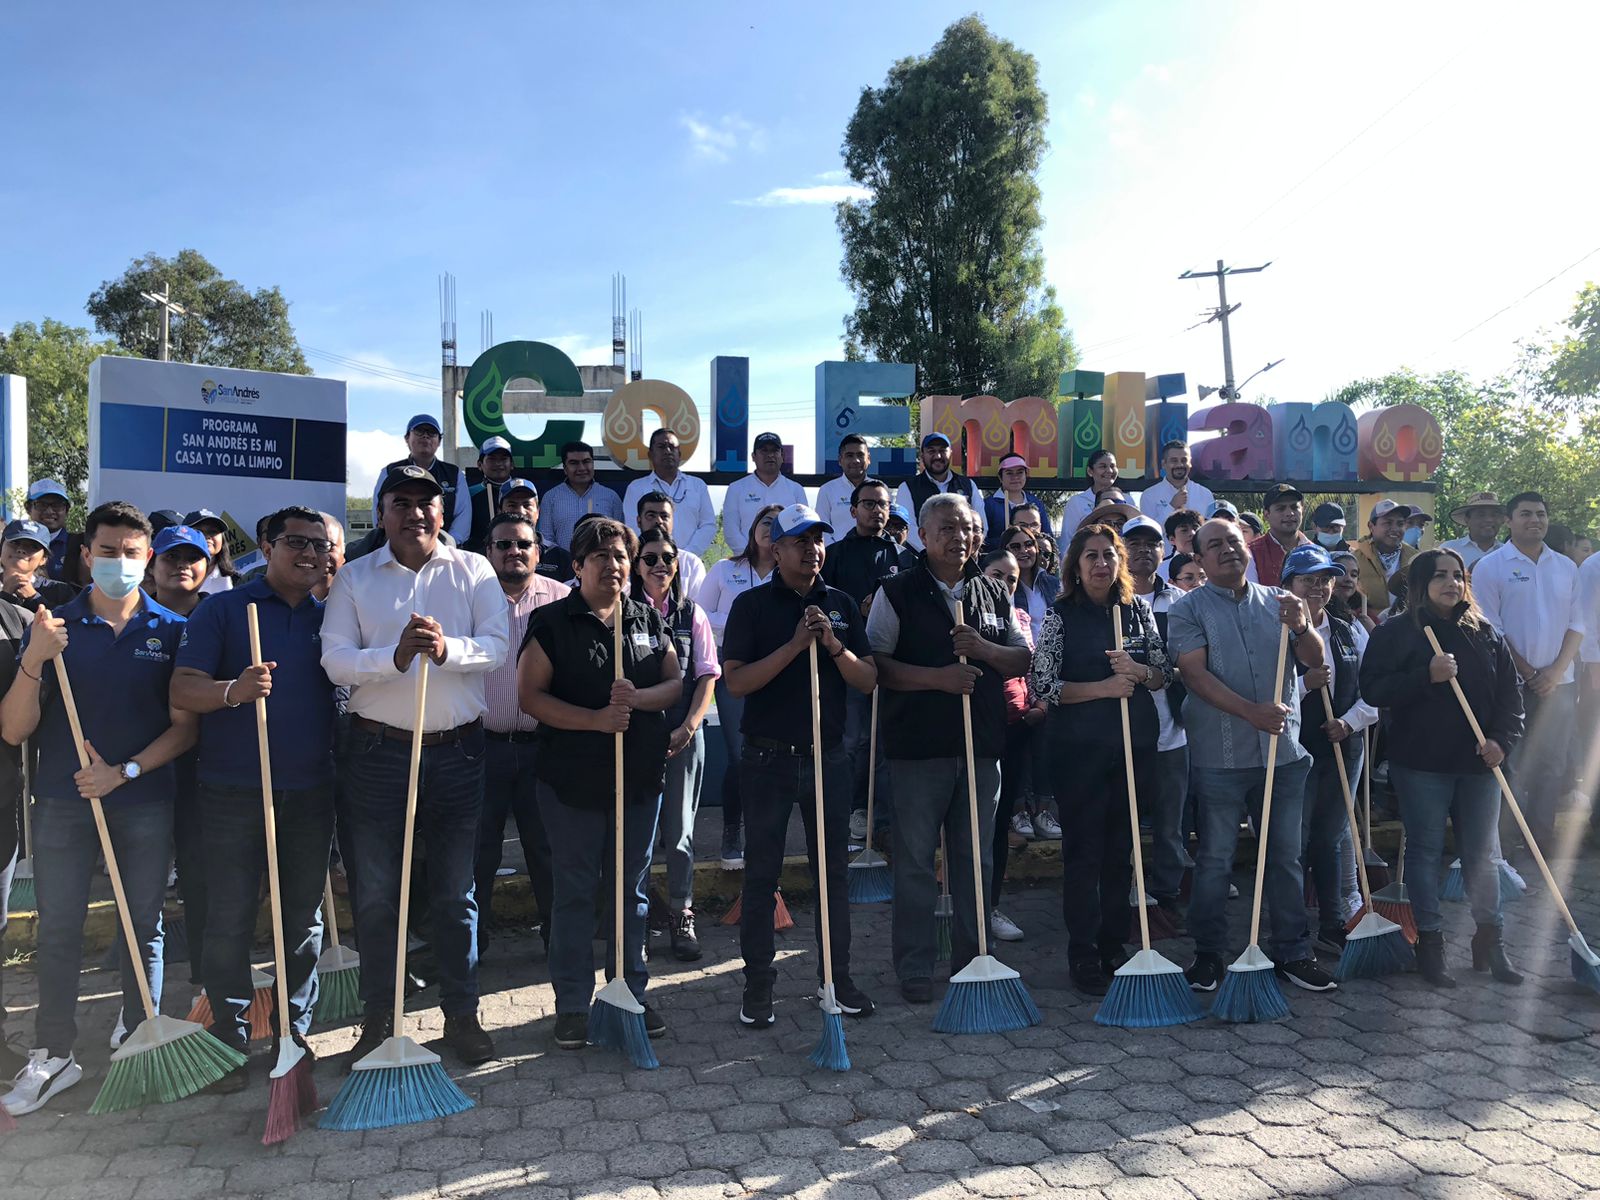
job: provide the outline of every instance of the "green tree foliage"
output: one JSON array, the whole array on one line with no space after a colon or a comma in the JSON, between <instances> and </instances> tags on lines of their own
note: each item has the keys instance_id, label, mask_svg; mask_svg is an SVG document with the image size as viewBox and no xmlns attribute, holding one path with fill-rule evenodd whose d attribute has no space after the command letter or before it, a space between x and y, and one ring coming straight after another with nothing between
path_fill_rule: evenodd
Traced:
<instances>
[{"instance_id":1,"label":"green tree foliage","mask_svg":"<svg viewBox=\"0 0 1600 1200\"><path fill-rule=\"evenodd\" d=\"M30 322L17 323L8 335L0 331L0 372L26 376L28 391L29 478L52 477L62 482L70 491L74 503L72 517L81 522L88 471L88 375L91 362L101 355L119 353L115 342L95 340L89 330L46 318L40 326Z\"/></svg>"},{"instance_id":2,"label":"green tree foliage","mask_svg":"<svg viewBox=\"0 0 1600 1200\"><path fill-rule=\"evenodd\" d=\"M99 332L110 334L126 354L148 358L159 358L160 312L139 294L170 289L171 298L188 311L188 316L172 316L169 351L171 360L238 368L305 374L310 372L289 320L288 303L276 286L252 292L235 280L227 278L199 252L186 248L170 259L151 254L134 261L120 277L104 282L88 300L87 308Z\"/></svg>"},{"instance_id":3,"label":"green tree foliage","mask_svg":"<svg viewBox=\"0 0 1600 1200\"><path fill-rule=\"evenodd\" d=\"M845 319L847 350L916 365L922 393L1054 396L1059 374L1077 359L1054 289L1044 284L1039 188L1034 177L1045 150L1046 96L1038 85L1035 58L991 34L979 18L971 15L950 26L929 55L898 61L881 88L864 88L841 148L849 176L873 193L870 199L840 203L836 216L843 244L842 275L855 294L856 309Z\"/></svg>"},{"instance_id":4,"label":"green tree foliage","mask_svg":"<svg viewBox=\"0 0 1600 1200\"><path fill-rule=\"evenodd\" d=\"M1590 281L1579 293L1568 321L1566 334L1549 347L1549 358L1540 380L1543 389L1552 396L1568 402L1600 397L1600 287Z\"/></svg>"}]
</instances>

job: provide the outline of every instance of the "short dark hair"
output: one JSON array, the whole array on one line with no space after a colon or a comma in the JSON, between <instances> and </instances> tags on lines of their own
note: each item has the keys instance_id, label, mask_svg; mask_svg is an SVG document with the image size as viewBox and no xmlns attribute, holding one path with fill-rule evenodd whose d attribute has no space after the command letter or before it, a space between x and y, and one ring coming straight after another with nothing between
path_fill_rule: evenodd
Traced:
<instances>
[{"instance_id":1,"label":"short dark hair","mask_svg":"<svg viewBox=\"0 0 1600 1200\"><path fill-rule=\"evenodd\" d=\"M1198 565L1198 557L1178 551L1168 561L1168 579L1170 580L1181 573L1184 568L1192 563Z\"/></svg>"},{"instance_id":2,"label":"short dark hair","mask_svg":"<svg viewBox=\"0 0 1600 1200\"><path fill-rule=\"evenodd\" d=\"M651 504L665 504L675 510L674 502L669 494L659 491L652 491L641 496L636 504L636 518L643 513L645 507Z\"/></svg>"},{"instance_id":3,"label":"short dark hair","mask_svg":"<svg viewBox=\"0 0 1600 1200\"><path fill-rule=\"evenodd\" d=\"M869 445L865 437L859 434L851 433L844 436L840 441L838 447L838 453L842 455L844 448L855 443L870 451Z\"/></svg>"},{"instance_id":4,"label":"short dark hair","mask_svg":"<svg viewBox=\"0 0 1600 1200\"><path fill-rule=\"evenodd\" d=\"M670 435L678 438L676 430L666 426L658 426L651 434L648 440L648 447L653 448L657 439L665 435Z\"/></svg>"},{"instance_id":5,"label":"short dark hair","mask_svg":"<svg viewBox=\"0 0 1600 1200\"><path fill-rule=\"evenodd\" d=\"M894 495L887 482L880 478L871 476L867 476L857 485L852 489L850 500L851 507L855 506L862 491L867 488L880 487L884 488L886 492L890 492L891 501Z\"/></svg>"},{"instance_id":6,"label":"short dark hair","mask_svg":"<svg viewBox=\"0 0 1600 1200\"><path fill-rule=\"evenodd\" d=\"M1010 557L1014 558L1012 552L1002 547L983 553L979 560L979 569L986 571L989 566L1004 558Z\"/></svg>"},{"instance_id":7,"label":"short dark hair","mask_svg":"<svg viewBox=\"0 0 1600 1200\"><path fill-rule=\"evenodd\" d=\"M593 457L593 450L592 446L581 440L567 442L561 446L559 454L560 461L564 464L569 454L578 453L587 453Z\"/></svg>"},{"instance_id":8,"label":"short dark hair","mask_svg":"<svg viewBox=\"0 0 1600 1200\"><path fill-rule=\"evenodd\" d=\"M1110 449L1102 448L1091 453L1086 463L1086 469L1091 469L1103 458L1115 458L1113 453Z\"/></svg>"},{"instance_id":9,"label":"short dark hair","mask_svg":"<svg viewBox=\"0 0 1600 1200\"><path fill-rule=\"evenodd\" d=\"M1163 525L1164 531L1168 539L1172 539L1176 530L1182 527L1189 526L1196 530L1203 524L1203 519L1197 511L1190 509L1181 509L1172 511L1165 520Z\"/></svg>"},{"instance_id":10,"label":"short dark hair","mask_svg":"<svg viewBox=\"0 0 1600 1200\"><path fill-rule=\"evenodd\" d=\"M298 505L291 505L278 510L265 517L265 534L263 540L270 542L281 536L289 520L296 519L319 525L325 524L322 512Z\"/></svg>"},{"instance_id":11,"label":"short dark hair","mask_svg":"<svg viewBox=\"0 0 1600 1200\"><path fill-rule=\"evenodd\" d=\"M1506 502L1504 510L1508 517L1513 514L1519 504L1535 502L1544 507L1548 514L1548 504L1541 493L1532 490L1519 493L1513 496Z\"/></svg>"},{"instance_id":12,"label":"short dark hair","mask_svg":"<svg viewBox=\"0 0 1600 1200\"><path fill-rule=\"evenodd\" d=\"M1167 451L1175 448L1188 449L1188 443L1182 439L1172 439L1163 443L1160 448L1160 454L1163 458Z\"/></svg>"},{"instance_id":13,"label":"short dark hair","mask_svg":"<svg viewBox=\"0 0 1600 1200\"><path fill-rule=\"evenodd\" d=\"M495 515L485 534L485 546L499 528L510 525L526 525L531 529L535 529L535 543L539 542L534 522L529 518L518 513L502 512Z\"/></svg>"},{"instance_id":14,"label":"short dark hair","mask_svg":"<svg viewBox=\"0 0 1600 1200\"><path fill-rule=\"evenodd\" d=\"M638 540L630 528L614 519L602 517L590 522L581 523L575 528L571 552L571 556L575 566L581 565L585 558L606 543L615 540L623 541L626 554L630 562L637 556Z\"/></svg>"},{"instance_id":15,"label":"short dark hair","mask_svg":"<svg viewBox=\"0 0 1600 1200\"><path fill-rule=\"evenodd\" d=\"M117 500L103 503L90 512L85 522L84 543L90 544L101 526L123 527L143 533L147 539L153 537L152 529L149 520L141 510L129 502Z\"/></svg>"},{"instance_id":16,"label":"short dark hair","mask_svg":"<svg viewBox=\"0 0 1600 1200\"><path fill-rule=\"evenodd\" d=\"M1018 513L1025 512L1032 512L1041 517L1041 524L1043 515L1039 505L1030 501L1013 507L1010 511L1013 525L1015 522L1015 518Z\"/></svg>"}]
</instances>

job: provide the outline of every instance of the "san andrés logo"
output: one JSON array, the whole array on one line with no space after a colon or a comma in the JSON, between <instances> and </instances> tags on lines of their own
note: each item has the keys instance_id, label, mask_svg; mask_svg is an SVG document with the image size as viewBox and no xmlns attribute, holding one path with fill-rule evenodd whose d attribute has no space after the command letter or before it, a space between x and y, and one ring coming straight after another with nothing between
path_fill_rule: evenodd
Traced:
<instances>
[{"instance_id":1,"label":"san andr\u00e9s logo","mask_svg":"<svg viewBox=\"0 0 1600 1200\"><path fill-rule=\"evenodd\" d=\"M207 378L202 384L202 401L209 406L218 402L240 404L252 404L261 397L258 389L218 383Z\"/></svg>"}]
</instances>

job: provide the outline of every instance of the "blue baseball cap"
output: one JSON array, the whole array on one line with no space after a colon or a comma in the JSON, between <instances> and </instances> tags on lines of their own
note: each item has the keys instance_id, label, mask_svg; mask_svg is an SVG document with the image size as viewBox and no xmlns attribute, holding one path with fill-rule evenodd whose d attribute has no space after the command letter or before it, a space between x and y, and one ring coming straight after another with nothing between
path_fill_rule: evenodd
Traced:
<instances>
[{"instance_id":1,"label":"blue baseball cap","mask_svg":"<svg viewBox=\"0 0 1600 1200\"><path fill-rule=\"evenodd\" d=\"M910 523L910 515L908 511L904 506L897 504L891 504L889 511L889 520L899 519L909 527Z\"/></svg>"},{"instance_id":2,"label":"blue baseball cap","mask_svg":"<svg viewBox=\"0 0 1600 1200\"><path fill-rule=\"evenodd\" d=\"M1206 514L1208 519L1224 515L1238 520L1239 512L1236 506L1225 500L1215 500L1209 507Z\"/></svg>"},{"instance_id":3,"label":"blue baseball cap","mask_svg":"<svg viewBox=\"0 0 1600 1200\"><path fill-rule=\"evenodd\" d=\"M441 432L439 419L427 413L420 413L411 417L407 423L406 432L408 434L418 428L423 426L433 429L437 435Z\"/></svg>"},{"instance_id":4,"label":"blue baseball cap","mask_svg":"<svg viewBox=\"0 0 1600 1200\"><path fill-rule=\"evenodd\" d=\"M951 443L949 437L941 432L935 431L924 436L920 444L923 449L932 444L941 443L948 447Z\"/></svg>"},{"instance_id":5,"label":"blue baseball cap","mask_svg":"<svg viewBox=\"0 0 1600 1200\"><path fill-rule=\"evenodd\" d=\"M1325 574L1343 575L1343 568L1334 562L1326 550L1314 544L1304 544L1296 547L1287 554L1282 569L1280 579L1285 585L1292 577Z\"/></svg>"},{"instance_id":6,"label":"blue baseball cap","mask_svg":"<svg viewBox=\"0 0 1600 1200\"><path fill-rule=\"evenodd\" d=\"M480 458L495 452L503 451L509 454L512 453L512 447L508 440L499 436L492 436L484 441L480 447ZM421 418L413 418L414 422Z\"/></svg>"},{"instance_id":7,"label":"blue baseball cap","mask_svg":"<svg viewBox=\"0 0 1600 1200\"><path fill-rule=\"evenodd\" d=\"M537 499L539 495L537 487L531 480L519 477L510 479L500 486L498 495L502 501L515 491L526 491Z\"/></svg>"},{"instance_id":8,"label":"blue baseball cap","mask_svg":"<svg viewBox=\"0 0 1600 1200\"><path fill-rule=\"evenodd\" d=\"M49 547L52 537L50 531L41 523L28 519L16 519L5 525L2 541L7 544L20 540L28 540L36 542L42 547Z\"/></svg>"},{"instance_id":9,"label":"blue baseball cap","mask_svg":"<svg viewBox=\"0 0 1600 1200\"><path fill-rule=\"evenodd\" d=\"M169 527L193 522L186 522L183 516L175 510L169 509L152 510L148 515L154 535Z\"/></svg>"},{"instance_id":10,"label":"blue baseball cap","mask_svg":"<svg viewBox=\"0 0 1600 1200\"><path fill-rule=\"evenodd\" d=\"M204 534L189 524L179 524L163 528L156 536L152 546L153 554L158 556L178 547L187 546L197 550L208 560L211 556L208 544Z\"/></svg>"},{"instance_id":11,"label":"blue baseball cap","mask_svg":"<svg viewBox=\"0 0 1600 1200\"><path fill-rule=\"evenodd\" d=\"M785 537L798 536L808 532L814 528L818 528L827 533L833 533L833 527L821 518L817 511L808 505L798 503L787 506L773 518L770 535L773 543Z\"/></svg>"},{"instance_id":12,"label":"blue baseball cap","mask_svg":"<svg viewBox=\"0 0 1600 1200\"><path fill-rule=\"evenodd\" d=\"M67 500L70 506L70 496L65 487L58 480L45 478L32 483L28 489L27 500L31 502L49 496L57 496Z\"/></svg>"}]
</instances>

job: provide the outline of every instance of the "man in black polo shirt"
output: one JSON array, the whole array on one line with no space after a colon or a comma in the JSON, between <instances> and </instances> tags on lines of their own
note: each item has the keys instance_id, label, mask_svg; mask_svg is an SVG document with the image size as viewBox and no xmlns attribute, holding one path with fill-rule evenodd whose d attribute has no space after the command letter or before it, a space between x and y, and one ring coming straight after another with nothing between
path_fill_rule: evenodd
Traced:
<instances>
[{"instance_id":1,"label":"man in black polo shirt","mask_svg":"<svg viewBox=\"0 0 1600 1200\"><path fill-rule=\"evenodd\" d=\"M805 826L811 870L817 872L817 837L824 838L828 875L830 931L836 1001L848 1016L868 1016L873 1004L849 976L850 935L846 853L849 804L848 761L842 746L847 687L869 694L877 681L858 607L849 594L821 583L825 535L833 531L811 507L796 503L774 517L771 535L777 570L768 582L746 591L733 603L724 632L723 659L729 691L746 700L741 725L744 742L740 772L746 839L741 941L746 977L740 1021L761 1029L773 1025L773 915L791 810L798 803ZM818 644L823 751L824 829L815 829L809 647ZM821 908L816 922L820 947Z\"/></svg>"},{"instance_id":2,"label":"man in black polo shirt","mask_svg":"<svg viewBox=\"0 0 1600 1200\"><path fill-rule=\"evenodd\" d=\"M977 898L973 896L972 854L978 852L989 896L994 815L998 801L1006 718L1003 679L1026 673L1032 657L1002 584L985 576L970 556L972 547L981 543L983 533L968 502L961 495L945 493L926 500L918 519L925 550L923 562L885 583L871 609L867 636L883 675L882 727L886 753L900 786L893 831L894 867L893 955L904 998L916 1004L931 1000L936 931L930 918L938 892L934 864L942 829L950 858L945 862L953 897L951 972L956 973L977 953ZM979 846L972 847L961 695L971 695L975 777L979 808ZM955 621L958 600L964 619Z\"/></svg>"},{"instance_id":3,"label":"man in black polo shirt","mask_svg":"<svg viewBox=\"0 0 1600 1200\"><path fill-rule=\"evenodd\" d=\"M39 522L25 518L12 521L5 526L0 554L0 599L32 613L41 603L52 610L69 602L79 590L75 585L52 578L44 573L48 565L51 532Z\"/></svg>"}]
</instances>

